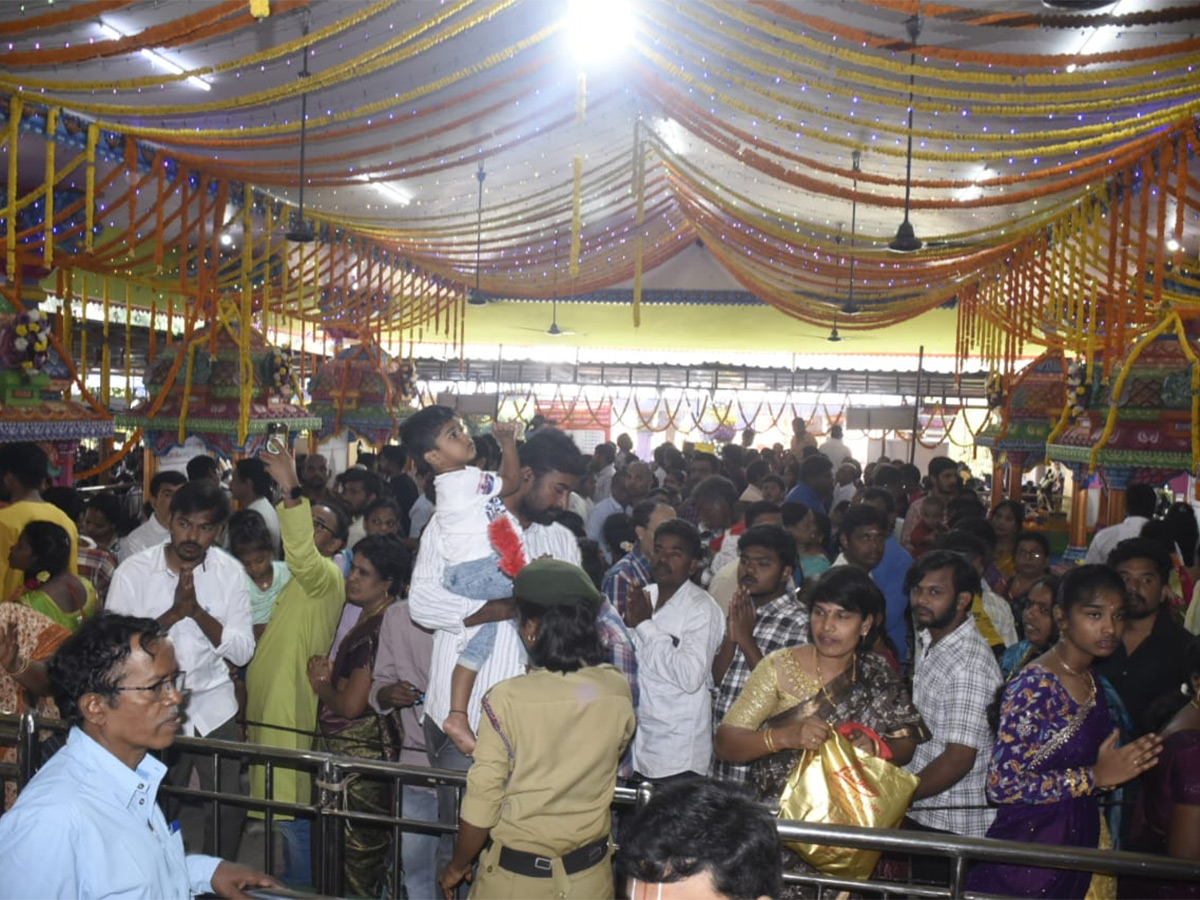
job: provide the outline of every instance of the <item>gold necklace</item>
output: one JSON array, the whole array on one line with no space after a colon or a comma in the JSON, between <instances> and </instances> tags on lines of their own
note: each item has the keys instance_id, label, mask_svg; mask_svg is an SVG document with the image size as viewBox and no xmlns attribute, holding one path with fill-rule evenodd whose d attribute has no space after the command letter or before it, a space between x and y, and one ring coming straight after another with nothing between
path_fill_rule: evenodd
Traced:
<instances>
[{"instance_id":1,"label":"gold necklace","mask_svg":"<svg viewBox=\"0 0 1200 900\"><path fill-rule=\"evenodd\" d=\"M815 669L820 690L822 694L832 707L836 708L837 704L828 691L820 669L819 657L821 656L814 645L813 652ZM851 684L855 683L856 679L856 650L852 655L852 660L850 664L851 670Z\"/></svg>"},{"instance_id":2,"label":"gold necklace","mask_svg":"<svg viewBox=\"0 0 1200 900\"><path fill-rule=\"evenodd\" d=\"M1096 682L1089 671L1086 681L1082 674L1074 670L1067 662L1060 642L1055 645L1056 654L1061 664L1066 671L1086 682L1088 689L1088 697L1085 703L1090 703L1095 700L1096 692Z\"/></svg>"},{"instance_id":3,"label":"gold necklace","mask_svg":"<svg viewBox=\"0 0 1200 900\"><path fill-rule=\"evenodd\" d=\"M383 600L372 609L368 611L364 606L362 617L365 620L380 614L393 602L393 598L389 595L385 594Z\"/></svg>"},{"instance_id":4,"label":"gold necklace","mask_svg":"<svg viewBox=\"0 0 1200 900\"><path fill-rule=\"evenodd\" d=\"M1061 664L1066 671L1074 676L1082 678L1081 674L1073 669L1067 662L1064 654L1062 650L1062 646L1061 642L1055 645L1056 654L1058 657Z\"/></svg>"}]
</instances>

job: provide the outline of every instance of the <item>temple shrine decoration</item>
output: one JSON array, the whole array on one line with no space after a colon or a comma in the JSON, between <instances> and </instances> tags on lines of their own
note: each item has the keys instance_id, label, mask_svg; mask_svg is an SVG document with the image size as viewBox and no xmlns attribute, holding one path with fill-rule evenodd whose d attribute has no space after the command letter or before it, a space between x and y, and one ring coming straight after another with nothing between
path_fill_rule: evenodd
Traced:
<instances>
[{"instance_id":1,"label":"temple shrine decoration","mask_svg":"<svg viewBox=\"0 0 1200 900\"><path fill-rule=\"evenodd\" d=\"M337 351L332 358L322 363L309 381L310 411L323 421L318 438L325 440L348 430L356 438L377 447L396 437L399 422L413 411L407 407L416 392L413 367L410 363L394 359L367 333L358 341Z\"/></svg>"},{"instance_id":2,"label":"temple shrine decoration","mask_svg":"<svg viewBox=\"0 0 1200 900\"><path fill-rule=\"evenodd\" d=\"M11 304L0 304L0 364L0 442L35 442L42 446L51 461L52 474L56 484L73 485L75 478L74 466L80 441L111 439L115 432L111 416L89 404L71 400L67 395L72 385L72 373L59 354L51 339L55 324L49 315L38 308L46 295L31 276L17 288L20 307L16 312Z\"/></svg>"},{"instance_id":3,"label":"temple shrine decoration","mask_svg":"<svg viewBox=\"0 0 1200 900\"><path fill-rule=\"evenodd\" d=\"M1094 385L1091 389L1096 400L1074 423L1049 439L1046 456L1069 467L1078 481L1096 472L1103 479L1106 499L1098 527L1123 520L1125 513L1125 490L1134 483L1160 484L1181 473L1196 475L1200 453L1200 318L1182 316L1178 310L1168 310L1159 323L1134 343L1115 368L1108 387ZM1072 546L1084 546L1086 521L1082 516L1072 516Z\"/></svg>"},{"instance_id":4,"label":"temple shrine decoration","mask_svg":"<svg viewBox=\"0 0 1200 900\"><path fill-rule=\"evenodd\" d=\"M1061 351L1051 350L1041 355L1019 371L1007 376L995 375L989 382L989 405L999 415L975 436L975 445L991 449L993 457L993 485L1005 485L1004 491L993 490L993 503L1005 498L1020 500L1023 477L1028 470L1044 461L1047 441L1063 411L1068 373L1068 366Z\"/></svg>"},{"instance_id":5,"label":"temple shrine decoration","mask_svg":"<svg viewBox=\"0 0 1200 900\"><path fill-rule=\"evenodd\" d=\"M251 329L244 343L237 318L225 319L164 351L146 368L144 382L150 396L116 417L119 424L145 429L146 446L158 457L190 437L198 437L208 450L232 459L253 454L265 444L268 423L286 422L290 435L320 428L322 420L294 401L298 395L287 352L270 346L258 331ZM176 357L185 355L179 367Z\"/></svg>"}]
</instances>

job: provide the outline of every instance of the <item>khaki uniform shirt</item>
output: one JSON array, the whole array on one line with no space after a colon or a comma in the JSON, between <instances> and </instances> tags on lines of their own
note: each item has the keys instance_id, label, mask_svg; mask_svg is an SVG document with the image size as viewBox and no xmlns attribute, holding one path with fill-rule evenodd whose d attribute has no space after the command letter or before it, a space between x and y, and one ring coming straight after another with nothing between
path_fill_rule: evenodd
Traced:
<instances>
[{"instance_id":1,"label":"khaki uniform shirt","mask_svg":"<svg viewBox=\"0 0 1200 900\"><path fill-rule=\"evenodd\" d=\"M514 849L546 856L560 856L609 834L611 822L610 808L620 759L634 732L635 718L628 682L618 669L605 663L567 674L538 670L496 684L485 697L474 758L460 812L462 819L478 827L491 829L492 841Z\"/></svg>"}]
</instances>

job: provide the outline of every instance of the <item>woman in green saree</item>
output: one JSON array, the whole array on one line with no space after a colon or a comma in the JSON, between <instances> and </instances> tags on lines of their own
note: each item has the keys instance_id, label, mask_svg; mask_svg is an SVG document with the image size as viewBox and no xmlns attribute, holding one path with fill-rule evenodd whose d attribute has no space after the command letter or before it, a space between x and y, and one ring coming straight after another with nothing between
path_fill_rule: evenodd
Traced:
<instances>
[{"instance_id":1,"label":"woman in green saree","mask_svg":"<svg viewBox=\"0 0 1200 900\"><path fill-rule=\"evenodd\" d=\"M885 614L885 599L868 574L850 565L827 570L805 595L810 614L810 644L782 649L766 656L755 666L744 688L718 728L714 749L719 758L736 763L752 763L752 779L761 800L777 805L789 775L803 751L816 750L841 725L857 722L879 735L879 742L858 731L848 739L859 749L903 765L930 734L902 683L882 658L869 651ZM784 849L784 871L811 872L794 852ZM804 896L792 885L786 886L784 897Z\"/></svg>"},{"instance_id":2,"label":"woman in green saree","mask_svg":"<svg viewBox=\"0 0 1200 900\"><path fill-rule=\"evenodd\" d=\"M71 556L71 540L67 531L58 524L47 521L35 520L27 524L9 554L9 567L22 571L25 577L21 591L11 599L31 608L70 631L75 631L83 620L97 611L97 595L91 582L68 572Z\"/></svg>"},{"instance_id":3,"label":"woman in green saree","mask_svg":"<svg viewBox=\"0 0 1200 900\"><path fill-rule=\"evenodd\" d=\"M318 712L323 751L372 759L395 760L400 742L391 719L379 716L369 705L368 699L383 617L390 604L407 589L411 573L411 555L397 536L388 534L366 537L357 544L346 584L347 602L362 608L361 616L340 645L335 661L326 656L313 656L308 663L308 679L320 700ZM344 827L343 869L345 894L358 897L390 896L387 866L390 829L347 821ZM390 811L390 785L375 779L361 777L348 780L345 802L346 810L387 815Z\"/></svg>"}]
</instances>

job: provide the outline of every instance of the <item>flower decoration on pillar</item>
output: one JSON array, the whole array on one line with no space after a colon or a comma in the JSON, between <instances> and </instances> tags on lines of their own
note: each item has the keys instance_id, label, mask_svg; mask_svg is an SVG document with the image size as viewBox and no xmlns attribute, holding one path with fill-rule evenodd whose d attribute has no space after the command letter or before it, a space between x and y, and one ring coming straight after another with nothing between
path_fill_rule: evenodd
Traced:
<instances>
[{"instance_id":1,"label":"flower decoration on pillar","mask_svg":"<svg viewBox=\"0 0 1200 900\"><path fill-rule=\"evenodd\" d=\"M30 373L41 370L48 360L48 354L50 325L48 317L37 308L20 312L0 339L0 353L3 357L2 362L7 366L20 369Z\"/></svg>"},{"instance_id":2,"label":"flower decoration on pillar","mask_svg":"<svg viewBox=\"0 0 1200 900\"><path fill-rule=\"evenodd\" d=\"M1087 363L1083 360L1077 359L1068 364L1067 394L1066 401L1070 411L1070 420L1075 422L1089 407L1091 389L1088 379Z\"/></svg>"},{"instance_id":3,"label":"flower decoration on pillar","mask_svg":"<svg viewBox=\"0 0 1200 900\"><path fill-rule=\"evenodd\" d=\"M394 374L394 382L401 401L405 401L417 395L415 366L409 362L401 362L397 367Z\"/></svg>"},{"instance_id":4,"label":"flower decoration on pillar","mask_svg":"<svg viewBox=\"0 0 1200 900\"><path fill-rule=\"evenodd\" d=\"M272 348L271 352L266 358L265 382L273 391L286 398L292 393L293 371L293 352L290 346Z\"/></svg>"},{"instance_id":5,"label":"flower decoration on pillar","mask_svg":"<svg viewBox=\"0 0 1200 900\"><path fill-rule=\"evenodd\" d=\"M989 410L993 410L1001 408L1004 403L1004 390L1003 377L997 372L993 372L988 375L985 384L985 393Z\"/></svg>"}]
</instances>

